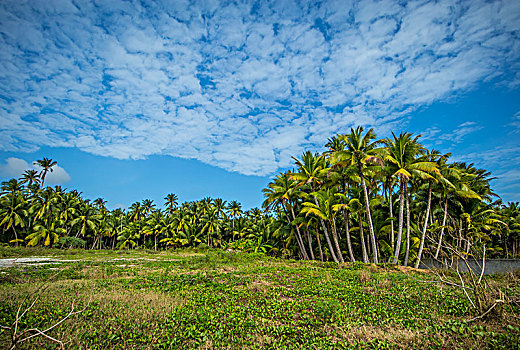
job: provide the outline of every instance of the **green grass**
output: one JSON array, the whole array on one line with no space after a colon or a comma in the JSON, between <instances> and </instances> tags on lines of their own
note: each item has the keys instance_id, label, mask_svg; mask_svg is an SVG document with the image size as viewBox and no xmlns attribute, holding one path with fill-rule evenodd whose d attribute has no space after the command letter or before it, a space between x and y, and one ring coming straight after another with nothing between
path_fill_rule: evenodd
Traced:
<instances>
[{"instance_id":1,"label":"green grass","mask_svg":"<svg viewBox=\"0 0 520 350\"><path fill-rule=\"evenodd\" d=\"M458 288L426 282L436 276L411 271L404 273L390 266L364 266L360 264L337 264L274 259L267 256L214 250L154 252L70 251L42 249L38 250L1 248L1 256L54 256L73 261L57 265L22 266L0 270L0 324L9 324L14 318L18 306L27 295L45 283L48 287L36 305L21 321L21 329L28 327L43 328L56 322L69 311L73 300L81 307L88 305L85 311L71 318L52 331L50 335L67 343L65 348L114 349L245 349L262 349L443 348L518 348L520 333L518 318L520 311L514 306L505 307L500 317L468 323L464 320L470 318L468 302ZM512 275L491 280L515 295L520 295L517 278ZM40 337L21 348L59 348L55 343ZM8 333L0 330L0 349L9 345Z\"/></svg>"}]
</instances>

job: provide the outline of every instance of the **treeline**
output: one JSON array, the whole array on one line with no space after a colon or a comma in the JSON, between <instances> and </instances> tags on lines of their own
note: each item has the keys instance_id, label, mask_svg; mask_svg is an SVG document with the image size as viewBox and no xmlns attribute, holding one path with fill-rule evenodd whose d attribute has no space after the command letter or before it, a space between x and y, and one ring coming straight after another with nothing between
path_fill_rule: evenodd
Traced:
<instances>
[{"instance_id":1,"label":"treeline","mask_svg":"<svg viewBox=\"0 0 520 350\"><path fill-rule=\"evenodd\" d=\"M44 186L46 174L51 171L56 164L53 160L45 158L37 162L41 166L42 171L28 170L18 179L12 179L2 183L0 197L0 220L1 234L0 241L12 245L44 246L64 248L109 249L125 249L140 248L155 249L187 247L205 244L211 247L216 247L277 253L275 247L267 242L276 235L271 230L283 229L284 222L277 223L273 217L258 209L243 211L240 203L233 201L228 204L225 200L206 198L201 200L179 204L176 194L168 194L165 198L163 209L159 209L153 201L148 199L132 204L128 210L117 209L108 211L105 201L101 198L91 201L82 197L81 193L75 190L67 191L60 186L50 187Z\"/></svg>"},{"instance_id":2,"label":"treeline","mask_svg":"<svg viewBox=\"0 0 520 350\"><path fill-rule=\"evenodd\" d=\"M334 261L392 262L407 265L413 262L417 266L425 253L432 257L452 256L455 250L460 254L468 253L477 247L487 251L488 256L517 257L520 228L520 211L518 202L505 206L491 188L490 182L493 178L490 172L462 162L449 162L450 155L427 149L418 142L419 137L407 132L377 141L373 129L365 133L362 126L329 139L326 145L328 150L320 154L304 153L300 159L294 158L297 169L278 175L264 191L267 200L263 205L283 211L287 223L293 227L294 240L302 259L330 259Z\"/></svg>"},{"instance_id":3,"label":"treeline","mask_svg":"<svg viewBox=\"0 0 520 350\"><path fill-rule=\"evenodd\" d=\"M486 248L487 256L504 257L519 257L518 240L520 232L520 207L518 203L503 204L491 187L491 173L472 164L449 162L450 155L427 149L418 142L419 136L403 133L377 141L373 129L366 132L360 127L328 139L325 152L315 154L307 152L295 160L296 169L277 175L264 191L263 210L256 208L244 212L239 203L210 198L179 204L176 194L167 195L161 210L151 199L135 203L127 210L107 210L104 199L88 200L75 190L67 191L59 186L45 187L45 176L57 163L45 158L37 162L42 171L27 170L20 178L1 183L0 212L1 241L10 244L38 245L95 249L123 249L144 247L150 249L196 246L202 244L209 246L263 252L274 255L313 260L383 262L418 265L424 255L437 258L451 255L453 249L468 253L476 248Z\"/></svg>"}]
</instances>

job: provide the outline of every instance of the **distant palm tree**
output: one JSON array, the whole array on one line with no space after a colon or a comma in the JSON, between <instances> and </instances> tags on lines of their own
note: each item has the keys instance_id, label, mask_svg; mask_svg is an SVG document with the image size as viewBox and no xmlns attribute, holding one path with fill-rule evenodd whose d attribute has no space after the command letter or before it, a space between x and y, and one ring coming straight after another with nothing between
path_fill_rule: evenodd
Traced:
<instances>
[{"instance_id":1,"label":"distant palm tree","mask_svg":"<svg viewBox=\"0 0 520 350\"><path fill-rule=\"evenodd\" d=\"M33 164L40 166L42 169L40 173L41 183L41 188L42 186L43 188L46 175L49 172L53 172L53 167L57 165L57 162L49 158L44 158L40 160L38 160Z\"/></svg>"},{"instance_id":2,"label":"distant palm tree","mask_svg":"<svg viewBox=\"0 0 520 350\"><path fill-rule=\"evenodd\" d=\"M40 179L37 171L33 169L29 169L31 170L26 170L22 175L20 179L20 183L24 184L27 183L29 188L30 187L34 184L39 184Z\"/></svg>"},{"instance_id":3,"label":"distant palm tree","mask_svg":"<svg viewBox=\"0 0 520 350\"><path fill-rule=\"evenodd\" d=\"M232 226L234 230L234 223L236 218L242 214L242 209L241 204L237 201L231 201L228 207L229 216L231 216L232 220Z\"/></svg>"},{"instance_id":4,"label":"distant palm tree","mask_svg":"<svg viewBox=\"0 0 520 350\"><path fill-rule=\"evenodd\" d=\"M178 198L176 194L171 193L164 197L165 201L165 206L168 214L171 215L172 215L178 204Z\"/></svg>"}]
</instances>

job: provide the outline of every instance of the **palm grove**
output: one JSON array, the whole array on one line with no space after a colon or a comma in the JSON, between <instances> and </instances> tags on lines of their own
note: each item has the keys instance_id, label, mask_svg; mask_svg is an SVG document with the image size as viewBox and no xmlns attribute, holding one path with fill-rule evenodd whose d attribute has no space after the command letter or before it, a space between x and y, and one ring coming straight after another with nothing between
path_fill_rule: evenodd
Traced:
<instances>
[{"instance_id":1,"label":"palm grove","mask_svg":"<svg viewBox=\"0 0 520 350\"><path fill-rule=\"evenodd\" d=\"M260 251L268 254L310 260L335 261L387 262L418 266L424 256L439 258L450 255L449 247L468 252L475 247L486 247L489 256L518 257L518 239L520 235L520 208L518 203L503 204L491 187L491 173L472 164L449 161L450 155L427 149L419 143L419 137L408 133L393 134L390 138L377 140L374 131L359 127L346 134L336 135L328 140L325 153L317 154L306 152L295 160L295 169L277 175L264 190L263 210L256 208L244 212L239 203L210 198L179 204L176 194L167 194L163 210L148 199L135 203L126 211L120 209L108 210L103 199L85 200L78 191L45 186L45 177L57 165L55 161L45 158L37 162L42 171L28 170L20 177L2 183L0 199L1 240L4 244L33 246L82 247L87 249L176 248L204 245L249 251Z\"/></svg>"}]
</instances>

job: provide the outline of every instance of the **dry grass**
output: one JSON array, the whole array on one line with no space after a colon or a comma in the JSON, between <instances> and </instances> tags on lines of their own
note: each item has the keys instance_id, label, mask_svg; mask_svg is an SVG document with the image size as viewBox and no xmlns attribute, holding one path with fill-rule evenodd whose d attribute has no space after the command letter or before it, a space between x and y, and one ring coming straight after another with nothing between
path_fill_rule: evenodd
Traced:
<instances>
[{"instance_id":1,"label":"dry grass","mask_svg":"<svg viewBox=\"0 0 520 350\"><path fill-rule=\"evenodd\" d=\"M364 284L368 283L371 279L371 274L366 270L361 270L358 275L358 276L360 283Z\"/></svg>"},{"instance_id":2,"label":"dry grass","mask_svg":"<svg viewBox=\"0 0 520 350\"><path fill-rule=\"evenodd\" d=\"M421 336L421 332L407 329L395 326L396 327L377 327L367 325L361 326L349 328L341 327L343 328L334 328L334 330L340 339L349 343L354 344L360 341L364 341L367 342L374 339L378 339L382 341L389 342L403 349L410 348L414 348L414 344L416 344Z\"/></svg>"}]
</instances>

